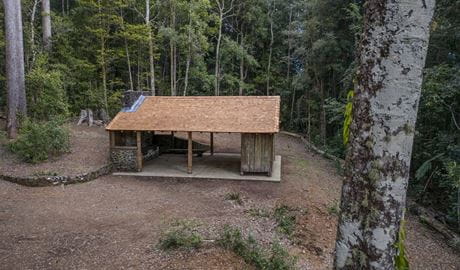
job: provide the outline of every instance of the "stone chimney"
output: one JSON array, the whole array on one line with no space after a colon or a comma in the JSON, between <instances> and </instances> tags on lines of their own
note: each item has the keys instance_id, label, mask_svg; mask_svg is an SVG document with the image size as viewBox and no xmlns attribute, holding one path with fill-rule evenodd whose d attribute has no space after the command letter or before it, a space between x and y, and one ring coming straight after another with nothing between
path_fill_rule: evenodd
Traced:
<instances>
[{"instance_id":1,"label":"stone chimney","mask_svg":"<svg viewBox=\"0 0 460 270\"><path fill-rule=\"evenodd\" d=\"M138 99L141 95L146 96L151 96L151 92L149 91L137 91L127 90L129 91L125 91L124 94L122 101L122 105L123 109L130 108Z\"/></svg>"}]
</instances>

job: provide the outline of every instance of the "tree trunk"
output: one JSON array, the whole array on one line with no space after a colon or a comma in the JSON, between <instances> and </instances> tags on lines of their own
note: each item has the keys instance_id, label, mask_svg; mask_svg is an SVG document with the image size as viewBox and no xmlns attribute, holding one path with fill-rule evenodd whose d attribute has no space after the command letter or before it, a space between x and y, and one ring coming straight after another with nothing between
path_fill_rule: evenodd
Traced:
<instances>
[{"instance_id":1,"label":"tree trunk","mask_svg":"<svg viewBox=\"0 0 460 270\"><path fill-rule=\"evenodd\" d=\"M125 50L127 61L129 77L130 86L130 90L134 90L134 86L132 74L131 64L129 52L128 45L126 38L124 40Z\"/></svg>"},{"instance_id":2,"label":"tree trunk","mask_svg":"<svg viewBox=\"0 0 460 270\"><path fill-rule=\"evenodd\" d=\"M269 48L269 55L267 68L266 83L266 95L269 96L270 94L270 86L271 68L272 54L274 41L273 22L273 13L275 9L274 4L273 2L273 7L270 7L269 10L270 30L270 36L271 36ZM270 2L269 5L271 6Z\"/></svg>"},{"instance_id":3,"label":"tree trunk","mask_svg":"<svg viewBox=\"0 0 460 270\"><path fill-rule=\"evenodd\" d=\"M192 42L191 38L192 20L192 16L191 5L193 4L190 4L189 9L189 19L188 38L187 42L188 47L188 51L186 63L186 68L184 82L184 90L183 95L186 97L188 88L189 72L191 60L192 50L192 46L191 42Z\"/></svg>"},{"instance_id":4,"label":"tree trunk","mask_svg":"<svg viewBox=\"0 0 460 270\"><path fill-rule=\"evenodd\" d=\"M215 70L215 80L214 84L215 88L215 95L218 96L220 95L219 82L220 84L220 50L222 34L223 15L223 11L224 10L220 9L219 20L219 27L217 43L216 48Z\"/></svg>"},{"instance_id":5,"label":"tree trunk","mask_svg":"<svg viewBox=\"0 0 460 270\"><path fill-rule=\"evenodd\" d=\"M141 68L140 59L141 57L140 48L138 45L137 56L138 56L137 59L137 91L142 91L141 84Z\"/></svg>"},{"instance_id":6,"label":"tree trunk","mask_svg":"<svg viewBox=\"0 0 460 270\"><path fill-rule=\"evenodd\" d=\"M175 37L171 37L170 42L170 78L171 96L175 96L177 95L176 82L177 77L176 76L176 60L177 62L176 55L176 50ZM170 25L171 29L175 30L176 19L175 10L174 4L171 2L171 21Z\"/></svg>"},{"instance_id":7,"label":"tree trunk","mask_svg":"<svg viewBox=\"0 0 460 270\"><path fill-rule=\"evenodd\" d=\"M150 21L150 0L146 0L146 11L145 22L148 28L149 34L148 38L149 48L149 58L150 78L150 88L152 96L156 96L155 81L155 76L154 57L153 36Z\"/></svg>"},{"instance_id":8,"label":"tree trunk","mask_svg":"<svg viewBox=\"0 0 460 270\"><path fill-rule=\"evenodd\" d=\"M51 50L52 42L51 20L50 7L50 0L40 0L42 1L41 5L42 13L42 30L43 44L44 48L47 52Z\"/></svg>"},{"instance_id":9,"label":"tree trunk","mask_svg":"<svg viewBox=\"0 0 460 270\"><path fill-rule=\"evenodd\" d=\"M105 39L104 35L101 30L100 38L101 54L101 59L102 79L103 89L104 107L107 112L108 110L108 104L107 83L107 75L106 68L107 70L106 64ZM99 8L99 12L100 16L102 14L101 5L101 0L98 1ZM101 28L105 28L105 22L104 24L103 20L101 16L100 23Z\"/></svg>"},{"instance_id":10,"label":"tree trunk","mask_svg":"<svg viewBox=\"0 0 460 270\"><path fill-rule=\"evenodd\" d=\"M413 1L401 1L379 0L368 2L365 8L365 21L363 37L360 50L360 62L353 108L353 121L350 128L349 151L347 157L347 176L342 189L341 211L336 246L335 269L394 269L394 258L397 252L395 245L397 241L400 224L405 206L411 154L419 99L421 93L422 75L429 39L429 27L435 4L435 0Z\"/></svg>"},{"instance_id":11,"label":"tree trunk","mask_svg":"<svg viewBox=\"0 0 460 270\"><path fill-rule=\"evenodd\" d=\"M324 147L326 145L327 129L326 115L325 106L325 100L324 83L322 79L319 80L320 101L320 132L321 142Z\"/></svg>"},{"instance_id":12,"label":"tree trunk","mask_svg":"<svg viewBox=\"0 0 460 270\"><path fill-rule=\"evenodd\" d=\"M31 13L30 22L30 32L31 30L30 41L31 55L30 62L27 63L28 70L31 70L33 67L35 60L36 53L35 42L35 18L38 2L39 4L39 0L34 0L34 1Z\"/></svg>"},{"instance_id":13,"label":"tree trunk","mask_svg":"<svg viewBox=\"0 0 460 270\"><path fill-rule=\"evenodd\" d=\"M129 90L134 91L134 85L132 73L131 63L129 51L128 42L126 36L124 39L124 44L126 57L127 61L128 71L130 86ZM122 27L124 31L124 20L123 9L121 9L120 18L121 16Z\"/></svg>"},{"instance_id":14,"label":"tree trunk","mask_svg":"<svg viewBox=\"0 0 460 270\"><path fill-rule=\"evenodd\" d=\"M291 75L291 61L292 41L292 18L293 8L294 7L290 6L289 15L289 25L288 29L289 33L288 34L288 46L287 67L287 80L289 92L291 93L291 99L292 97L291 103L290 120L290 125L292 128L293 120L293 112L296 95L295 97L295 90L296 89L292 90Z\"/></svg>"},{"instance_id":15,"label":"tree trunk","mask_svg":"<svg viewBox=\"0 0 460 270\"><path fill-rule=\"evenodd\" d=\"M239 66L240 75L239 92L239 96L243 96L243 92L244 78L244 59L245 58L241 57L240 62L240 68Z\"/></svg>"},{"instance_id":16,"label":"tree trunk","mask_svg":"<svg viewBox=\"0 0 460 270\"><path fill-rule=\"evenodd\" d=\"M240 56L239 71L239 96L243 96L243 90L245 76L244 71L244 59L243 55ZM239 37L240 38L239 42L241 49L244 49L244 28L242 24Z\"/></svg>"},{"instance_id":17,"label":"tree trunk","mask_svg":"<svg viewBox=\"0 0 460 270\"><path fill-rule=\"evenodd\" d=\"M8 96L7 99L7 107L8 111L7 116L7 131L10 138L17 138L18 119L18 115L22 115L25 116L27 112L25 89L24 62L23 35L21 5L21 1L17 0L3 0L4 8L5 37L6 73L6 80Z\"/></svg>"}]
</instances>

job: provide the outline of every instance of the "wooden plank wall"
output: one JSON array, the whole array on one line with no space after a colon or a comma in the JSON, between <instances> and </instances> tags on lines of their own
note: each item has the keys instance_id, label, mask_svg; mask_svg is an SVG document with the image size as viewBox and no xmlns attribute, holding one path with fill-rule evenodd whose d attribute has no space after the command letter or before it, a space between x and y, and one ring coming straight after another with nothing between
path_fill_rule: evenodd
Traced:
<instances>
[{"instance_id":1,"label":"wooden plank wall","mask_svg":"<svg viewBox=\"0 0 460 270\"><path fill-rule=\"evenodd\" d=\"M248 133L243 133L241 139L241 173L266 173L271 176L274 156L274 134Z\"/></svg>"}]
</instances>

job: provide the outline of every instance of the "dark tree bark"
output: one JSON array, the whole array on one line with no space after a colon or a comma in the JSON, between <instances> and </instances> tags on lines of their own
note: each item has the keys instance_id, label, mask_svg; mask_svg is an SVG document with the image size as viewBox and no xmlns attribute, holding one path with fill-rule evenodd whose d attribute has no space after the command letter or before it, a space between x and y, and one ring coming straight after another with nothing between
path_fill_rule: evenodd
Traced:
<instances>
[{"instance_id":1,"label":"dark tree bark","mask_svg":"<svg viewBox=\"0 0 460 270\"><path fill-rule=\"evenodd\" d=\"M8 96L7 101L8 108L7 121L7 130L9 138L14 138L17 136L18 122L18 116L22 115L25 116L27 112L25 89L24 64L23 32L21 8L21 4L20 0L3 0L5 17L5 40L6 44L5 48L6 52L6 79Z\"/></svg>"},{"instance_id":2,"label":"dark tree bark","mask_svg":"<svg viewBox=\"0 0 460 270\"><path fill-rule=\"evenodd\" d=\"M335 269L394 269L394 258L397 252L395 245L397 241L400 224L405 206L411 154L419 98L421 93L422 73L424 67L429 37L429 28L436 0L405 1L399 0L376 0L365 2L365 25L360 50L360 63L358 73L358 81L355 93L353 116L347 160L347 176L342 189L341 211L336 246Z\"/></svg>"}]
</instances>

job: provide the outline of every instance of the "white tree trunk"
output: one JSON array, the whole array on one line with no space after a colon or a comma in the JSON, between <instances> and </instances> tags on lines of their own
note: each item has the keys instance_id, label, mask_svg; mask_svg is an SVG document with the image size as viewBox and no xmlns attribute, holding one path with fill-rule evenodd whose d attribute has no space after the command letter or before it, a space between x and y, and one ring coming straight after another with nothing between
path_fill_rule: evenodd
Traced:
<instances>
[{"instance_id":1,"label":"white tree trunk","mask_svg":"<svg viewBox=\"0 0 460 270\"><path fill-rule=\"evenodd\" d=\"M215 69L215 80L214 84L215 88L215 95L218 96L220 95L219 82L220 84L220 50L222 35L223 14L223 9L220 9L219 20L219 28L217 41L216 50Z\"/></svg>"},{"instance_id":2,"label":"white tree trunk","mask_svg":"<svg viewBox=\"0 0 460 270\"><path fill-rule=\"evenodd\" d=\"M7 121L7 129L9 138L14 138L17 136L18 120L18 115L26 115L27 111L25 89L24 62L23 33L21 7L21 0L3 0L4 8L5 37L6 71L6 80L8 96L7 101L8 108Z\"/></svg>"},{"instance_id":3,"label":"white tree trunk","mask_svg":"<svg viewBox=\"0 0 460 270\"><path fill-rule=\"evenodd\" d=\"M45 50L48 51L51 49L52 43L51 39L52 39L51 21L50 6L50 1L48 0L40 0L42 1L41 5L42 13L42 27L43 45Z\"/></svg>"},{"instance_id":4,"label":"white tree trunk","mask_svg":"<svg viewBox=\"0 0 460 270\"><path fill-rule=\"evenodd\" d=\"M350 148L347 157L347 177L342 188L341 216L339 221L336 248L335 269L394 269L395 244L397 238L405 204L414 131L422 81L422 73L425 61L429 37L429 28L436 0L378 0L367 2L365 9L365 26L360 51L360 64L358 74L358 83L355 94L353 120L351 127Z\"/></svg>"},{"instance_id":5,"label":"white tree trunk","mask_svg":"<svg viewBox=\"0 0 460 270\"><path fill-rule=\"evenodd\" d=\"M269 51L269 55L267 68L266 89L266 95L269 96L270 94L270 88L271 68L272 55L274 40L273 21L273 14L275 10L274 2L273 1L273 7L271 7L272 5L270 2L269 5L269 10L270 30L270 35L271 39L270 40Z\"/></svg>"},{"instance_id":6,"label":"white tree trunk","mask_svg":"<svg viewBox=\"0 0 460 270\"><path fill-rule=\"evenodd\" d=\"M146 11L145 22L149 30L148 43L149 41L149 57L150 77L150 89L153 97L154 96L156 95L155 84L155 76L154 57L153 36L150 21L150 0L146 0Z\"/></svg>"},{"instance_id":7,"label":"white tree trunk","mask_svg":"<svg viewBox=\"0 0 460 270\"><path fill-rule=\"evenodd\" d=\"M31 13L30 22L30 29L31 33L30 34L30 41L31 53L31 57L30 61L27 66L28 66L28 70L31 70L33 67L35 60L36 53L35 42L35 18L38 2L39 4L39 0L34 0L34 1Z\"/></svg>"},{"instance_id":8,"label":"white tree trunk","mask_svg":"<svg viewBox=\"0 0 460 270\"><path fill-rule=\"evenodd\" d=\"M176 66L177 61L176 50L177 52L175 37L171 37L170 42L170 78L171 92L171 96L176 96L177 94L177 87L176 83L177 77L177 64ZM176 12L175 5L176 4L171 1L170 6L171 4L171 19L170 26L173 31L175 31L176 19Z\"/></svg>"}]
</instances>

